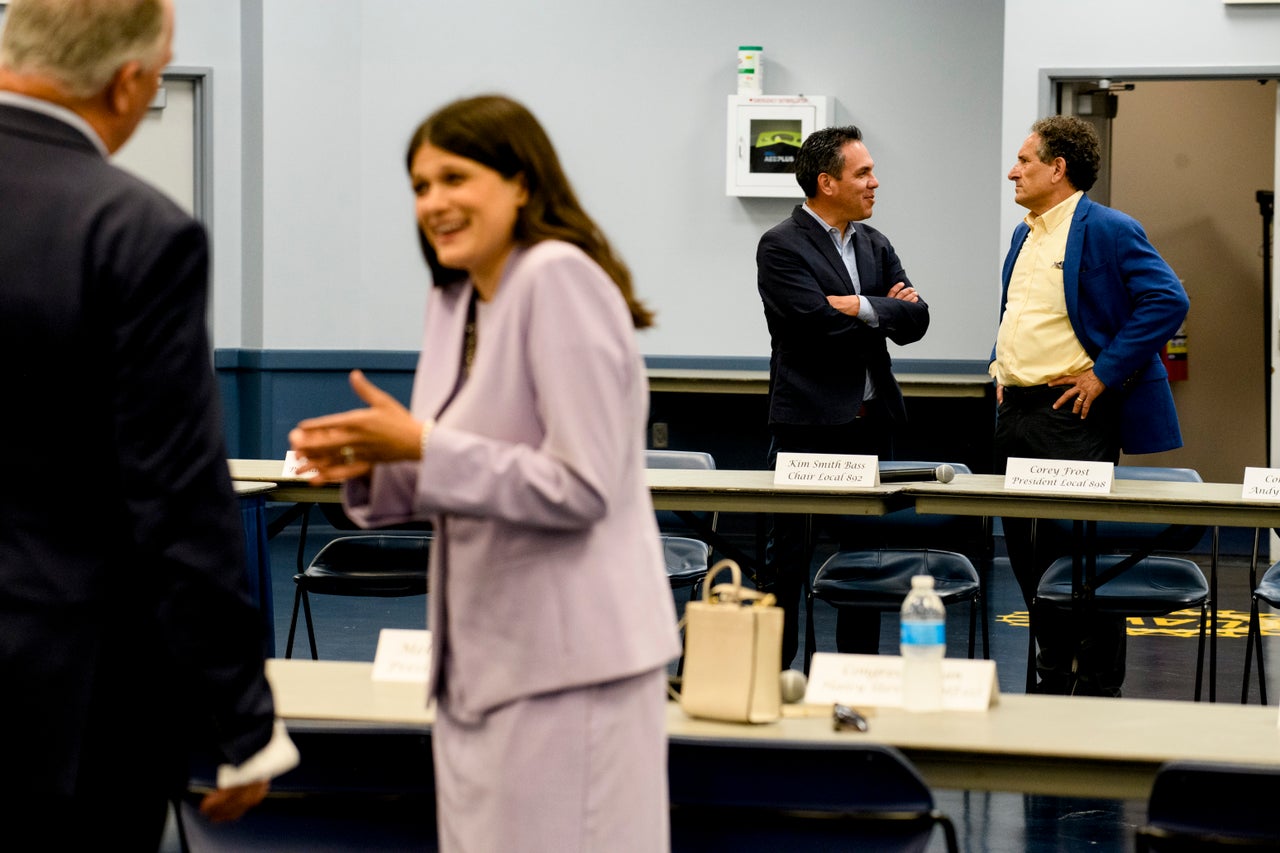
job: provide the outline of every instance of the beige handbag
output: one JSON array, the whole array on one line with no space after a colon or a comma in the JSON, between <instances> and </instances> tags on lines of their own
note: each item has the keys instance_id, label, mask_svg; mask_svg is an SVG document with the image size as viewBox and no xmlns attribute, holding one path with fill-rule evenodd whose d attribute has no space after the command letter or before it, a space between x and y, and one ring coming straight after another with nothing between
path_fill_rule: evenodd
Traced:
<instances>
[{"instance_id":1,"label":"beige handbag","mask_svg":"<svg viewBox=\"0 0 1280 853\"><path fill-rule=\"evenodd\" d=\"M774 604L774 596L743 587L740 568L733 560L721 560L705 576L703 599L687 602L683 621L685 650L680 705L689 716L733 722L765 723L777 720L781 712L780 680L783 610ZM713 585L714 577L727 568L731 573L732 583Z\"/></svg>"}]
</instances>

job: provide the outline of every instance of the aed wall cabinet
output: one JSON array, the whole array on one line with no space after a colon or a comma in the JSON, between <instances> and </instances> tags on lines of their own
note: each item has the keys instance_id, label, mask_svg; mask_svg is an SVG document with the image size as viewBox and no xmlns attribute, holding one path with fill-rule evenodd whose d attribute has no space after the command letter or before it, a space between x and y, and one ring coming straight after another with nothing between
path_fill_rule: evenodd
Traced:
<instances>
[{"instance_id":1,"label":"aed wall cabinet","mask_svg":"<svg viewBox=\"0 0 1280 853\"><path fill-rule=\"evenodd\" d=\"M803 196L794 176L796 154L805 137L815 130L830 126L830 111L828 97L817 96L729 95L728 99L727 134L726 194L730 196L787 197L799 198Z\"/></svg>"}]
</instances>

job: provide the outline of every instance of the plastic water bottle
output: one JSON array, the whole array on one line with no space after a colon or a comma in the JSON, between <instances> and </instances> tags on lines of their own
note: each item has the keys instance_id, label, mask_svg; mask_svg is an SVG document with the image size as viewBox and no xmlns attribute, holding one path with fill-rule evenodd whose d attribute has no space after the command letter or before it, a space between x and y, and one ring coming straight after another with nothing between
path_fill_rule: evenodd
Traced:
<instances>
[{"instance_id":1,"label":"plastic water bottle","mask_svg":"<svg viewBox=\"0 0 1280 853\"><path fill-rule=\"evenodd\" d=\"M900 647L903 660L903 707L909 711L934 711L942 709L942 660L945 655L945 609L940 598L934 590L934 577L928 574L912 576L912 587L901 608Z\"/></svg>"}]
</instances>

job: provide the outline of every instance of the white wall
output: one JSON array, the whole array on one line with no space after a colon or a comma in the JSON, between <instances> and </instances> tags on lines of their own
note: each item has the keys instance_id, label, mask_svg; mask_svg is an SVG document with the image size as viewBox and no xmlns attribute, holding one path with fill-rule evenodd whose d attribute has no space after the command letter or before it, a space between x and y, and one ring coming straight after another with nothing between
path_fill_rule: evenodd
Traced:
<instances>
[{"instance_id":1,"label":"white wall","mask_svg":"<svg viewBox=\"0 0 1280 853\"><path fill-rule=\"evenodd\" d=\"M1119 96L1118 116L1113 123L1111 202L1140 220L1152 242L1182 280L1190 299L1188 377L1171 383L1186 446L1174 451L1140 457L1136 464L1195 468L1208 481L1239 482L1245 467L1266 465L1265 394L1269 380L1263 330L1265 318L1260 254L1261 226L1256 191L1273 188L1277 91L1274 81L1261 86L1254 80L1144 81ZM1189 125L1232 129L1210 142L1186 130Z\"/></svg>"},{"instance_id":2,"label":"white wall","mask_svg":"<svg viewBox=\"0 0 1280 853\"><path fill-rule=\"evenodd\" d=\"M210 188L213 284L212 316L215 347L242 346L242 313L244 306L242 266L243 252L241 175L243 158L240 87L241 81L240 4L219 0L176 0L176 22L173 65L212 68L210 86L213 102L212 134L213 184Z\"/></svg>"},{"instance_id":3,"label":"white wall","mask_svg":"<svg viewBox=\"0 0 1280 853\"><path fill-rule=\"evenodd\" d=\"M1147 76L1160 69L1192 76L1209 76L1259 68L1280 69L1280 5L1250 6L1226 5L1220 0L1005 0L1002 153L1006 173L1032 122L1053 109L1043 85L1047 72L1091 71L1144 70ZM1014 204L1011 184L1006 186L1001 203L1002 258L1009 234L1025 212ZM1231 128L1187 128L1212 146L1214 136Z\"/></svg>"},{"instance_id":4,"label":"white wall","mask_svg":"<svg viewBox=\"0 0 1280 853\"><path fill-rule=\"evenodd\" d=\"M417 255L400 161L405 139L419 118L453 97L493 88L526 100L547 125L585 202L633 266L641 291L660 312L660 326L641 339L650 354L763 355L768 347L754 285L754 246L759 233L787 214L789 201L726 199L721 188L724 95L732 93L735 46L763 43L768 92L826 94L838 99L838 120L863 125L883 186L873 223L890 235L935 311L927 339L900 353L911 358L985 358L994 332L998 265L1009 233L1021 215L1003 178L1028 125L1046 109L1045 69L1255 68L1280 66L1280 6L1227 6L1215 0L860 0L841 5L795 0L780 21L777 4L754 0L614 4L564 0L553 8L495 0L446 5L415 0L179 0L174 64L213 67L214 163L213 209L215 342L219 347L413 349L425 282ZM244 209L241 181L264 174L261 234ZM263 77L265 110L244 112L242 62ZM241 17L261 21L263 46L242 57ZM260 129L266 144L242 147Z\"/></svg>"},{"instance_id":5,"label":"white wall","mask_svg":"<svg viewBox=\"0 0 1280 853\"><path fill-rule=\"evenodd\" d=\"M837 121L862 125L882 183L873 225L887 232L934 311L934 326L924 341L898 353L905 358L985 358L995 331L994 301L974 297L994 286L993 247L998 240L1001 0L858 0L840 5L797 0L784 8L764 0L662 0L636 5L564 0L552 6L488 0L449 4L404 0L178 0L177 64L214 66L216 344L284 349L416 349L427 282L417 247L402 159L409 134L427 113L453 98L485 91L503 91L526 102L546 125L585 204L633 268L639 291L658 312L659 326L641 336L641 347L650 354L767 356L768 341L755 284L754 249L760 233L790 213L791 200L730 198L723 195L725 96L735 91L736 48L740 43L763 44L768 94L826 94L837 99ZM237 233L240 180L252 157L262 158L261 339L239 314L257 311L253 281L237 282L240 251L259 237ZM262 126L263 151L240 150L240 68L260 62L263 90ZM237 12L261 18L262 56L239 55Z\"/></svg>"},{"instance_id":6,"label":"white wall","mask_svg":"<svg viewBox=\"0 0 1280 853\"><path fill-rule=\"evenodd\" d=\"M1217 0L1005 0L1003 123L1001 147L1007 170L1032 121L1053 109L1046 83L1049 76L1071 76L1071 71L1102 72L1114 78L1154 76L1213 77L1266 69L1273 78L1280 72L1280 5L1228 6ZM1194 456L1223 438L1211 429L1195 431L1199 411L1184 420L1185 450L1175 451L1179 460L1161 458L1160 464L1195 464ZM1006 186L1001 203L1002 241L997 257L1002 256L1010 233L1025 212L1014 204L1011 186ZM1237 127L1201 126L1188 122L1181 130L1199 146L1213 148L1217 138L1240 131ZM1273 373L1272 448L1280 447L1280 393ZM1184 196L1187 204L1205 203L1194 182L1210 178L1192 174ZM1220 480L1235 481L1244 471L1213 471ZM1174 170L1164 178L1170 181L1189 180ZM1194 300L1189 325L1196 324L1195 305L1204 299ZM1276 172L1280 174L1280 150L1277 146ZM1259 458L1249 464L1264 464Z\"/></svg>"}]
</instances>

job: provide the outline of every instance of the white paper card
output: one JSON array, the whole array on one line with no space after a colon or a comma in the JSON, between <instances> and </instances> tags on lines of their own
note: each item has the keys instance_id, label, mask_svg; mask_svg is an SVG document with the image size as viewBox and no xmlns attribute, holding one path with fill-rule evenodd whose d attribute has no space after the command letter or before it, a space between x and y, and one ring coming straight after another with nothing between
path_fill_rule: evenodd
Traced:
<instances>
[{"instance_id":1,"label":"white paper card","mask_svg":"<svg viewBox=\"0 0 1280 853\"><path fill-rule=\"evenodd\" d=\"M1114 465L1108 462L1082 461L1009 457L1006 470L1005 485L1006 490L1032 492L1105 494L1111 492L1114 478Z\"/></svg>"},{"instance_id":2,"label":"white paper card","mask_svg":"<svg viewBox=\"0 0 1280 853\"><path fill-rule=\"evenodd\" d=\"M1280 502L1280 469L1274 468L1246 467L1242 489L1242 500L1264 502Z\"/></svg>"},{"instance_id":3,"label":"white paper card","mask_svg":"<svg viewBox=\"0 0 1280 853\"><path fill-rule=\"evenodd\" d=\"M869 455L822 454L808 453L777 453L774 485L821 489L847 489L870 488L877 486L879 475L878 457Z\"/></svg>"},{"instance_id":4,"label":"white paper card","mask_svg":"<svg viewBox=\"0 0 1280 853\"><path fill-rule=\"evenodd\" d=\"M316 471L309 471L305 473L300 473L299 470L300 461L295 451L291 450L286 452L285 460L281 475L283 477L315 477Z\"/></svg>"},{"instance_id":5,"label":"white paper card","mask_svg":"<svg viewBox=\"0 0 1280 853\"><path fill-rule=\"evenodd\" d=\"M863 707L903 707L902 673L904 660L898 655L870 655L814 653L803 703L810 704L844 704ZM985 711L998 702L999 690L994 661L944 658L942 662L943 687L942 710Z\"/></svg>"},{"instance_id":6,"label":"white paper card","mask_svg":"<svg viewBox=\"0 0 1280 853\"><path fill-rule=\"evenodd\" d=\"M372 681L426 682L428 676L431 646L431 633L427 630L393 629L383 628L380 633L372 669Z\"/></svg>"}]
</instances>

